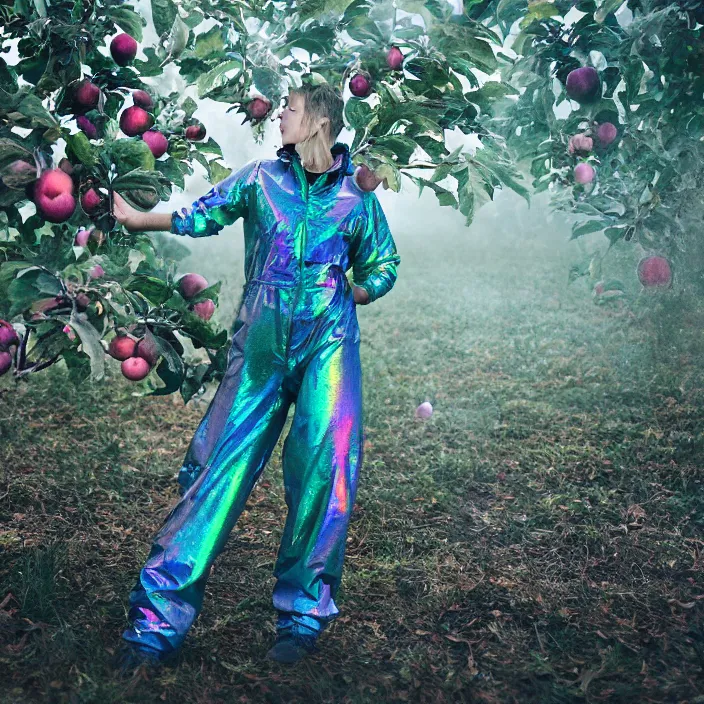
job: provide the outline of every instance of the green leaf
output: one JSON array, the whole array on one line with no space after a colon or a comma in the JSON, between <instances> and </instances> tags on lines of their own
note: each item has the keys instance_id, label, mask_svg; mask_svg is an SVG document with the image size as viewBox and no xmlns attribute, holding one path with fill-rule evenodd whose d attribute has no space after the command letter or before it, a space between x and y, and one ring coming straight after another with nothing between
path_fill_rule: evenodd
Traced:
<instances>
[{"instance_id":1,"label":"green leaf","mask_svg":"<svg viewBox=\"0 0 704 704\"><path fill-rule=\"evenodd\" d=\"M232 173L232 169L222 165L216 160L209 162L208 168L209 174L209 182L214 185L223 180Z\"/></svg>"},{"instance_id":2,"label":"green leaf","mask_svg":"<svg viewBox=\"0 0 704 704\"><path fill-rule=\"evenodd\" d=\"M350 129L355 130L363 130L370 122L373 112L371 106L366 102L358 98L352 97L346 101L344 109L344 116Z\"/></svg>"},{"instance_id":3,"label":"green leaf","mask_svg":"<svg viewBox=\"0 0 704 704\"><path fill-rule=\"evenodd\" d=\"M213 56L220 58L225 52L225 43L223 37L223 28L217 24L208 31L197 36L193 53L198 59L207 59Z\"/></svg>"},{"instance_id":4,"label":"green leaf","mask_svg":"<svg viewBox=\"0 0 704 704\"><path fill-rule=\"evenodd\" d=\"M174 393L179 390L183 379L182 374L172 371L166 359L163 359L157 367L156 372L160 379L164 382L165 386L156 389L145 396L159 395L168 395Z\"/></svg>"},{"instance_id":5,"label":"green leaf","mask_svg":"<svg viewBox=\"0 0 704 704\"><path fill-rule=\"evenodd\" d=\"M33 93L30 93L25 96L17 107L17 111L30 119L32 127L44 126L51 128L59 126L59 122L44 106L41 99Z\"/></svg>"},{"instance_id":6,"label":"green leaf","mask_svg":"<svg viewBox=\"0 0 704 704\"><path fill-rule=\"evenodd\" d=\"M66 136L67 148L67 153L73 155L83 164L91 169L97 162L97 154L93 146L84 132L80 131L76 133Z\"/></svg>"},{"instance_id":7,"label":"green leaf","mask_svg":"<svg viewBox=\"0 0 704 704\"><path fill-rule=\"evenodd\" d=\"M305 0L299 5L298 14L301 23L312 18L319 18L325 15L333 15L342 16L353 1L354 0Z\"/></svg>"},{"instance_id":8,"label":"green leaf","mask_svg":"<svg viewBox=\"0 0 704 704\"><path fill-rule=\"evenodd\" d=\"M143 275L137 275L131 277L123 283L123 288L135 292L142 293L148 300L156 305L160 305L170 298L172 291L170 286L164 281L155 277Z\"/></svg>"},{"instance_id":9,"label":"green leaf","mask_svg":"<svg viewBox=\"0 0 704 704\"><path fill-rule=\"evenodd\" d=\"M589 221L577 222L572 225L572 234L570 238L572 240L584 235L599 231L604 229L604 223L599 220L587 220Z\"/></svg>"},{"instance_id":10,"label":"green leaf","mask_svg":"<svg viewBox=\"0 0 704 704\"><path fill-rule=\"evenodd\" d=\"M545 1L543 2L531 2L528 7L528 11L524 18L520 21L519 26L520 29L526 29L533 21L547 19L560 14L560 10L551 2Z\"/></svg>"},{"instance_id":11,"label":"green leaf","mask_svg":"<svg viewBox=\"0 0 704 704\"><path fill-rule=\"evenodd\" d=\"M224 75L231 70L236 70L241 69L242 65L240 61L230 60L221 63L209 71L198 78L197 85L198 97L201 98L207 97L209 93L220 87L227 85L230 79Z\"/></svg>"},{"instance_id":12,"label":"green leaf","mask_svg":"<svg viewBox=\"0 0 704 704\"><path fill-rule=\"evenodd\" d=\"M87 354L90 359L92 381L100 381L105 376L105 352L100 341L100 335L93 325L88 320L86 313L79 313L75 308L72 309L69 322L80 338L83 350Z\"/></svg>"},{"instance_id":13,"label":"green leaf","mask_svg":"<svg viewBox=\"0 0 704 704\"><path fill-rule=\"evenodd\" d=\"M600 6L594 14L594 18L597 23L602 24L610 13L617 11L624 2L624 0L603 0Z\"/></svg>"},{"instance_id":14,"label":"green leaf","mask_svg":"<svg viewBox=\"0 0 704 704\"><path fill-rule=\"evenodd\" d=\"M178 13L176 6L171 0L151 0L151 6L152 16L157 34L161 36L167 33L171 28L175 18Z\"/></svg>"},{"instance_id":15,"label":"green leaf","mask_svg":"<svg viewBox=\"0 0 704 704\"><path fill-rule=\"evenodd\" d=\"M155 159L147 143L140 137L119 139L112 143L110 150L111 162L115 164L118 176L124 175L135 169L140 169L151 171L155 169Z\"/></svg>"},{"instance_id":16,"label":"green leaf","mask_svg":"<svg viewBox=\"0 0 704 704\"><path fill-rule=\"evenodd\" d=\"M142 28L146 25L146 21L128 5L124 5L119 7L113 6L106 9L105 13L107 18L111 20L121 28L125 32L131 36L138 42L143 42L143 36Z\"/></svg>"}]
</instances>

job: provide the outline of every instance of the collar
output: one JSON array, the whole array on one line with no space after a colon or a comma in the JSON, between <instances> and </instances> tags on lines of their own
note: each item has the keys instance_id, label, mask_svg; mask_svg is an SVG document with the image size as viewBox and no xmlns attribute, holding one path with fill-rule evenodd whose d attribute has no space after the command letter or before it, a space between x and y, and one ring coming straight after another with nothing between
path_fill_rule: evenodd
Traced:
<instances>
[{"instance_id":1,"label":"collar","mask_svg":"<svg viewBox=\"0 0 704 704\"><path fill-rule=\"evenodd\" d=\"M352 163L349 146L342 142L335 142L331 149L331 153L334 159L334 162L326 174L339 169L340 175L352 175L354 172L354 167ZM295 148L295 144L286 144L277 150L277 155L282 162L289 163L295 160L300 163L300 156Z\"/></svg>"}]
</instances>

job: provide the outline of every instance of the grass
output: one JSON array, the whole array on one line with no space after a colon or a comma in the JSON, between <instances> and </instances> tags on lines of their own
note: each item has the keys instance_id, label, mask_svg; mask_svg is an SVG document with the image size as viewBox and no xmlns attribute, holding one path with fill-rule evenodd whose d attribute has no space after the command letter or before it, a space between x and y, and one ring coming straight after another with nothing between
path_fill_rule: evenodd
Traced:
<instances>
[{"instance_id":1,"label":"grass","mask_svg":"<svg viewBox=\"0 0 704 704\"><path fill-rule=\"evenodd\" d=\"M0 382L0 665L1 702L327 702L704 702L704 586L702 579L704 512L701 465L704 442L703 315L701 303L676 289L653 295L632 293L627 306L594 306L585 283L565 284L571 251L550 241L528 240L518 247L499 237L462 242L457 234L433 234L432 246L406 246L396 289L375 305L360 308L367 448L338 602L342 613L321 639L322 653L290 669L264 660L274 634L271 573L286 514L280 465L281 440L209 580L204 611L190 633L178 669L118 680L108 665L126 621L127 595L148 552L149 542L178 496L175 475L204 408L172 404L172 398L138 398L113 364L107 384L75 389L58 366L16 387L6 376ZM414 407L428 399L436 410L427 422L413 418Z\"/></svg>"}]
</instances>

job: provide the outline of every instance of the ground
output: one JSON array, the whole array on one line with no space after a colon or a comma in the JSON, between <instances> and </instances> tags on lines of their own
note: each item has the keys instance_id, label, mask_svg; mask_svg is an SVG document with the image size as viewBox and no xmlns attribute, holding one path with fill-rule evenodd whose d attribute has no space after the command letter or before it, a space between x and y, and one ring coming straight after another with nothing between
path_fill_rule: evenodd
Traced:
<instances>
[{"instance_id":1,"label":"ground","mask_svg":"<svg viewBox=\"0 0 704 704\"><path fill-rule=\"evenodd\" d=\"M357 308L361 324L367 452L349 535L337 619L321 638L321 653L290 668L264 659L274 637L273 566L286 514L279 457L283 436L210 578L204 611L189 635L177 668L118 680L109 665L125 623L128 593L147 554L151 538L178 497L176 472L205 408L138 396L112 363L107 383L75 389L58 366L16 387L7 376L0 379L0 702L123 703L153 702L703 702L704 619L702 451L704 447L704 369L701 352L702 306L676 291L650 295L635 288L626 305L595 306L585 280L567 287L568 253L536 238L516 247L507 240L475 237L457 245L457 234L431 232L428 249L405 247L395 290L374 304ZM435 408L430 420L414 419L414 408L427 399Z\"/></svg>"}]
</instances>

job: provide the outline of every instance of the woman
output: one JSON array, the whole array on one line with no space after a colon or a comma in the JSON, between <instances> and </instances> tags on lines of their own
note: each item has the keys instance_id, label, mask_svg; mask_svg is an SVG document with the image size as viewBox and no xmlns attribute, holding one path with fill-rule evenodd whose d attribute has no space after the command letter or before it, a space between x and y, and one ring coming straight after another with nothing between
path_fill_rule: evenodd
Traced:
<instances>
[{"instance_id":1,"label":"woman","mask_svg":"<svg viewBox=\"0 0 704 704\"><path fill-rule=\"evenodd\" d=\"M343 99L329 84L305 85L291 91L279 121L283 145L277 152L277 159L252 161L217 185L188 209L170 214L139 213L115 193L113 214L130 231L164 230L193 237L215 235L242 216L245 241L245 286L234 326L226 373L192 440L179 475L182 495L153 541L151 552L130 595L130 628L123 633L129 665L143 661L161 662L177 651L201 609L206 580L280 436L291 404L296 405L292 425L283 447L283 475L288 513L274 571L273 607L278 611L276 643L267 656L281 662L293 662L316 650L316 638L339 613L334 600L340 584L348 527L363 459L362 384L356 304L369 304L387 293L395 283L400 258L377 196L356 186L348 145L334 141L343 127ZM345 274L351 267L356 285L350 286Z\"/></svg>"}]
</instances>

